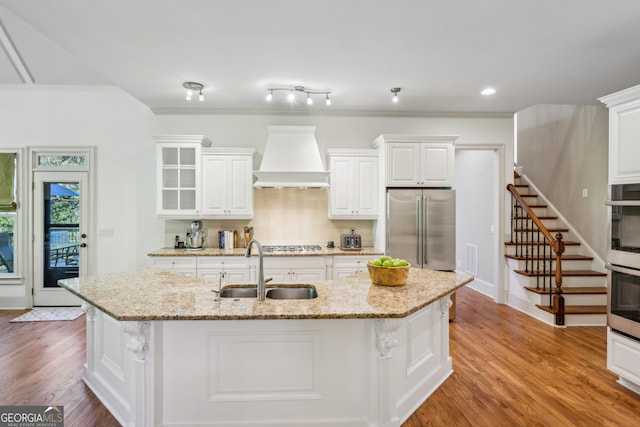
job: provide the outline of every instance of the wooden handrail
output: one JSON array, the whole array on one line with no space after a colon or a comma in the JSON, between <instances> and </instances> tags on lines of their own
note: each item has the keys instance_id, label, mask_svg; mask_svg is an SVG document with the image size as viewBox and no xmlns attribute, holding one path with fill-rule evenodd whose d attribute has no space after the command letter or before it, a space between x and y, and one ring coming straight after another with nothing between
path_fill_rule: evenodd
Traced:
<instances>
[{"instance_id":1,"label":"wooden handrail","mask_svg":"<svg viewBox=\"0 0 640 427\"><path fill-rule=\"evenodd\" d=\"M554 237L519 193L513 184L508 184L507 189L511 194L513 198L527 215L530 220L534 223L539 231L544 237L551 247L554 253L556 266L555 271L555 289L553 297L553 305L552 309L555 315L555 321L556 325L564 325L564 298L562 294L562 255L565 249L562 234L558 232Z\"/></svg>"}]
</instances>

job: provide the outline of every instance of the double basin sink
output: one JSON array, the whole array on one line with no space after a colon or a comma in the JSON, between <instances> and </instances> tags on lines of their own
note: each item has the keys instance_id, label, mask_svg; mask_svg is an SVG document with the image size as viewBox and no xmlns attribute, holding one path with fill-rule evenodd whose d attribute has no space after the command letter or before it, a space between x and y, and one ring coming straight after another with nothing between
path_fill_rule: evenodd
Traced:
<instances>
[{"instance_id":1,"label":"double basin sink","mask_svg":"<svg viewBox=\"0 0 640 427\"><path fill-rule=\"evenodd\" d=\"M315 299L318 295L315 286L307 285L288 286L278 287L273 285L266 289L266 298L273 299ZM257 288L254 286L245 286L241 287L228 287L223 289L220 294L220 298L257 298Z\"/></svg>"}]
</instances>

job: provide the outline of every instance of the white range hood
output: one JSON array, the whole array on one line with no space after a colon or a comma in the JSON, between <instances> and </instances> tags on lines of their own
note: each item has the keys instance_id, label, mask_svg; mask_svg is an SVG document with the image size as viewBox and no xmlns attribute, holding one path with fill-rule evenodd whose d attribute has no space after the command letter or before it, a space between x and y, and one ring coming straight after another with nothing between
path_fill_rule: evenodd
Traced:
<instances>
[{"instance_id":1,"label":"white range hood","mask_svg":"<svg viewBox=\"0 0 640 427\"><path fill-rule=\"evenodd\" d=\"M328 187L327 179L330 172L325 170L315 137L315 126L268 126L268 138L259 171L253 171L258 180L253 187L284 187L315 188Z\"/></svg>"}]
</instances>

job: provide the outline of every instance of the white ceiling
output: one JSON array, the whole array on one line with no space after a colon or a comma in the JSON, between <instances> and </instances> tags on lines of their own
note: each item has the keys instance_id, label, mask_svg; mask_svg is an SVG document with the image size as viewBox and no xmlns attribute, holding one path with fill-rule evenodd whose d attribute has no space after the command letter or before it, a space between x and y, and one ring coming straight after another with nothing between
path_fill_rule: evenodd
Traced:
<instances>
[{"instance_id":1,"label":"white ceiling","mask_svg":"<svg viewBox=\"0 0 640 427\"><path fill-rule=\"evenodd\" d=\"M528 1L504 0L47 0L0 0L0 89L41 85L117 85L155 111L325 113L329 112L425 114L440 113L512 113L537 104L598 104L596 98L640 83L640 0L546 0ZM313 106L307 106L302 93L291 106L277 92L272 103L264 101L268 86L301 85L311 89L332 89L332 106L326 107L321 96ZM196 81L205 85L206 100L186 102L183 81ZM401 87L399 104L391 104L391 87ZM497 93L489 98L479 94L485 86L496 87Z\"/></svg>"}]
</instances>

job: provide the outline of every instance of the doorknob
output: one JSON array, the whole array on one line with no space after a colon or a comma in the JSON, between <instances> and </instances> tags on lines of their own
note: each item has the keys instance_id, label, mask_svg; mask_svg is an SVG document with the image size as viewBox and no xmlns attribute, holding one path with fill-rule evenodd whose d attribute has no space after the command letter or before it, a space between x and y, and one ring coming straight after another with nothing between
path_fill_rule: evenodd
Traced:
<instances>
[{"instance_id":1,"label":"doorknob","mask_svg":"<svg viewBox=\"0 0 640 427\"><path fill-rule=\"evenodd\" d=\"M87 244L85 243L81 243L79 246L83 248L87 247Z\"/></svg>"},{"instance_id":2,"label":"doorknob","mask_svg":"<svg viewBox=\"0 0 640 427\"><path fill-rule=\"evenodd\" d=\"M84 234L81 234L81 238L86 238L87 237L86 233L82 233Z\"/></svg>"}]
</instances>

